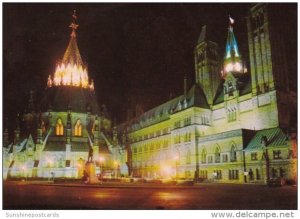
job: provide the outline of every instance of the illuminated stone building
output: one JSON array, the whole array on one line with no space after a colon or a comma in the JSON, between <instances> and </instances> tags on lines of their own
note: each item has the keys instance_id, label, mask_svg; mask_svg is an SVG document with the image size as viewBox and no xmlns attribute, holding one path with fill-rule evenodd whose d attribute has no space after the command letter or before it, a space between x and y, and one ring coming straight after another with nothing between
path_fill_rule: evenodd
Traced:
<instances>
[{"instance_id":1,"label":"illuminated stone building","mask_svg":"<svg viewBox=\"0 0 300 219\"><path fill-rule=\"evenodd\" d=\"M76 32L78 25L76 22L76 16L74 11L73 20L70 26L72 30L70 40L61 62L57 64L55 72L53 76L49 76L46 88L43 97L37 106L34 105L33 96L32 92L29 102L27 112L19 116L13 142L9 143L7 129L4 133L3 170L4 178L24 177L41 178L47 178L51 177L62 178L81 178L84 170L84 166L88 158L88 154L91 149L93 150L93 161L96 166L96 172L100 174L100 169L116 176L120 174L122 148L117 147L116 133L112 127L111 121L104 105L100 107L96 98L94 84L88 75L88 70L82 59L77 45ZM25 138L20 138L20 122L25 128Z\"/></svg>"},{"instance_id":2,"label":"illuminated stone building","mask_svg":"<svg viewBox=\"0 0 300 219\"><path fill-rule=\"evenodd\" d=\"M297 146L295 138L295 130L296 122L291 122L291 116L296 110L296 99L288 88L289 81L286 76L287 64L283 46L283 40L279 37L280 33L276 28L281 28L275 23L271 22L270 4L257 4L250 9L247 22L250 68L247 72L233 29L234 20L230 18L223 65L219 65L218 45L209 38L208 27L203 25L195 50L195 63L196 83L188 90L185 83L183 94L144 113L118 126L120 132L126 134L125 143L128 149L129 174L133 176L154 178L167 177L193 179L205 181L241 183L246 182L266 182L269 178L280 177L290 180L296 180Z\"/></svg>"},{"instance_id":3,"label":"illuminated stone building","mask_svg":"<svg viewBox=\"0 0 300 219\"><path fill-rule=\"evenodd\" d=\"M9 143L7 129L4 133L3 164L3 177L49 177L52 171L56 177L80 178L83 166L88 156L88 152L92 147L97 171L105 169L116 175L120 173L134 177L157 178L181 178L205 181L241 183L246 182L266 182L268 178L281 177L290 180L296 180L297 166L297 147L294 116L297 111L295 93L290 89L287 75L288 69L281 27L275 18L279 10L271 10L272 4L257 4L250 8L247 20L250 68L246 69L244 60L238 48L238 42L234 34L234 20L230 18L224 56L220 59L218 44L211 40L209 26L203 26L195 48L195 83L189 90L184 78L184 93L113 128L106 109L98 105L94 89L93 81L89 79L88 71L81 58L76 40L76 30L78 26L75 18L71 25L72 31L69 44L61 62L57 64L54 75L49 77L44 96L40 103L41 114L34 107L32 94L29 101L28 112L21 116L28 130L26 138L20 138L20 126L15 128L14 142Z\"/></svg>"}]
</instances>

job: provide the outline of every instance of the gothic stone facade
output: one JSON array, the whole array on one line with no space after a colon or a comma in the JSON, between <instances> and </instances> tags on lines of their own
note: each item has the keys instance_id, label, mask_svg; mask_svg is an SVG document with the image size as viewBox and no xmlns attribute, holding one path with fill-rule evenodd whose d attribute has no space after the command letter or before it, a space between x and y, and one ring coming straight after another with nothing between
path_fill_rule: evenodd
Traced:
<instances>
[{"instance_id":1,"label":"gothic stone facade","mask_svg":"<svg viewBox=\"0 0 300 219\"><path fill-rule=\"evenodd\" d=\"M291 92L287 92L288 80L284 79L287 66L285 58L278 58L278 52L283 57L285 52L276 50L284 42L269 35L276 31L276 24L271 22L270 5L266 4L257 4L249 10L248 25L250 68L251 72L247 72L238 50L237 42L233 33L233 22L229 27L223 68L219 64L218 45L209 38L208 26L203 27L195 49L196 84L183 94L134 118L119 126L128 137L127 141L130 146L129 155L129 160L131 164L130 174L138 177L163 178L167 177L193 179L207 181L241 183L246 182L255 182L264 183L271 178L282 177L288 180L296 180L297 147L295 137L291 133L287 134L287 130L291 130L291 124L287 123L291 114L290 111L296 109L295 100L291 101ZM284 108L287 104L289 109ZM260 41L256 38L260 36Z\"/></svg>"}]
</instances>

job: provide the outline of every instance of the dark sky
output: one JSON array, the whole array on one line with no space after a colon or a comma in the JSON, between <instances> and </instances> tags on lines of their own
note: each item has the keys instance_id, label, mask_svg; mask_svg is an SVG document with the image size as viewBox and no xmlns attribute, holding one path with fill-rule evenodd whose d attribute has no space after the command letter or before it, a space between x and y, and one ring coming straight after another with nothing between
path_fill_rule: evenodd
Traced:
<instances>
[{"instance_id":1,"label":"dark sky","mask_svg":"<svg viewBox=\"0 0 300 219\"><path fill-rule=\"evenodd\" d=\"M219 44L220 50L220 57L223 57L227 34L229 12L235 20L234 31L243 57L248 61L248 49L246 23L245 19L250 4L213 4L195 3L191 4L169 3L108 4L96 3L91 4L33 3L17 3L11 4L5 3L3 7L3 99L4 116L10 116L23 111L28 104L29 90L34 89L37 100L46 86L47 78L49 74L53 75L56 62L61 59L69 41L71 16L73 9L77 10L79 27L77 36L79 48L83 59L88 65L90 78L94 79L96 92L100 103L106 104L112 115L120 122L126 118L127 110L140 103L145 110L149 109L168 100L171 92L175 96L183 93L183 77L187 75L189 87L194 83L194 50L202 25L206 24L213 29L213 40ZM297 12L296 3L287 13L294 18L296 25Z\"/></svg>"}]
</instances>

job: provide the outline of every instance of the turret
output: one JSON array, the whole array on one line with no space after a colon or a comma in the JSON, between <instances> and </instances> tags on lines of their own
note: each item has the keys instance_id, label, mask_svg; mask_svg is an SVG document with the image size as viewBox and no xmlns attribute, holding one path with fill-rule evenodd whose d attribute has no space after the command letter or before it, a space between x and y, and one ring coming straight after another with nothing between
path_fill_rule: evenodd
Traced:
<instances>
[{"instance_id":1,"label":"turret","mask_svg":"<svg viewBox=\"0 0 300 219\"><path fill-rule=\"evenodd\" d=\"M238 74L245 73L245 69L242 62L241 55L238 49L238 45L234 34L233 29L234 20L230 17L229 18L229 25L227 38L225 55L224 58L223 72L222 73L223 78L225 78L226 77L228 73Z\"/></svg>"},{"instance_id":2,"label":"turret","mask_svg":"<svg viewBox=\"0 0 300 219\"><path fill-rule=\"evenodd\" d=\"M211 35L209 29L206 25L202 27L201 33L195 48L195 60L196 82L203 90L205 94L208 104L211 105L213 104L213 100L220 82L221 77L220 76L219 56L218 53L218 45L210 39Z\"/></svg>"}]
</instances>

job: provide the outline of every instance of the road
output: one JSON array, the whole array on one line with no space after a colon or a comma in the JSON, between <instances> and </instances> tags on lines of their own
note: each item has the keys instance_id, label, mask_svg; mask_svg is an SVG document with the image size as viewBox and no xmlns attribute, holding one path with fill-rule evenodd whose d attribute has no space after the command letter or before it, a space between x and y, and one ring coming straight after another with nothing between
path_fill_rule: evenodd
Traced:
<instances>
[{"instance_id":1,"label":"road","mask_svg":"<svg viewBox=\"0 0 300 219\"><path fill-rule=\"evenodd\" d=\"M270 188L264 185L242 185L220 184L206 184L194 186L174 187L161 186L123 187L114 186L110 187L99 187L84 185L68 185L17 183L4 183L3 188L3 201L5 210L16 209L53 209L57 210L66 209L128 209L132 210L139 209L177 209L190 210L194 209L219 210L225 210L268 209L278 210L297 209L297 187L287 186Z\"/></svg>"}]
</instances>

